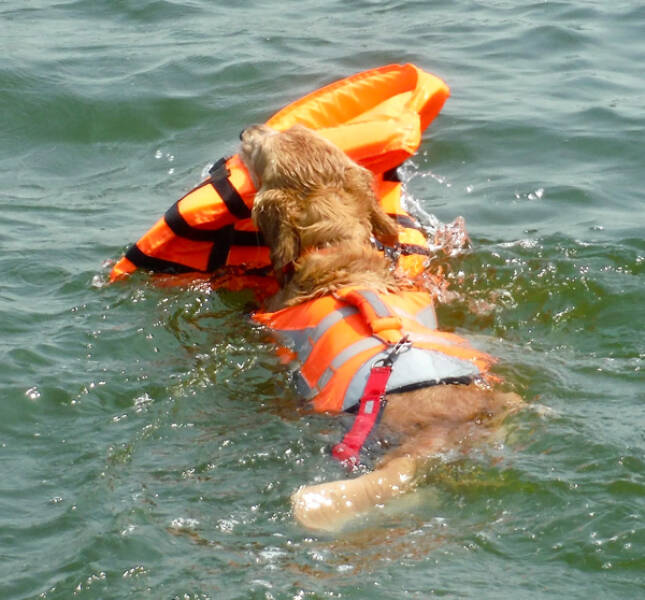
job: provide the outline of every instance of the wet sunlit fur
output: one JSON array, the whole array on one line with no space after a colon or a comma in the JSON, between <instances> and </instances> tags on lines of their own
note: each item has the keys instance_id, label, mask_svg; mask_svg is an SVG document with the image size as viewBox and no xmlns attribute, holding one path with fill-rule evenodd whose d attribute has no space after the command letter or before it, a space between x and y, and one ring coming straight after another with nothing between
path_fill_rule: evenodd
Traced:
<instances>
[{"instance_id":1,"label":"wet sunlit fur","mask_svg":"<svg viewBox=\"0 0 645 600\"><path fill-rule=\"evenodd\" d=\"M397 227L381 208L374 192L371 173L350 160L341 150L307 128L296 125L282 133L261 125L248 128L242 134L241 156L257 187L253 216L270 249L272 264L282 289L266 306L271 310L294 305L348 286L360 286L377 291L396 290L399 284L387 259L372 246L371 235L388 245L396 241ZM412 490L422 476L430 458L451 449L467 447L497 429L506 415L517 410L522 401L516 394L499 392L471 385L439 385L402 393L388 394L381 425L401 440L400 446L388 452L376 470L355 478L302 487L292 498L296 519L310 529L335 529L359 514L402 493Z\"/></svg>"},{"instance_id":2,"label":"wet sunlit fur","mask_svg":"<svg viewBox=\"0 0 645 600\"><path fill-rule=\"evenodd\" d=\"M241 155L258 187L252 214L270 249L272 263L278 280L284 287L271 304L272 309L295 304L312 297L324 295L349 285L358 285L384 291L396 285L388 262L370 243L371 234L390 246L396 240L397 230L392 220L382 210L375 195L371 173L350 160L341 150L302 126L295 126L281 134L265 126L253 126L242 133Z\"/></svg>"}]
</instances>

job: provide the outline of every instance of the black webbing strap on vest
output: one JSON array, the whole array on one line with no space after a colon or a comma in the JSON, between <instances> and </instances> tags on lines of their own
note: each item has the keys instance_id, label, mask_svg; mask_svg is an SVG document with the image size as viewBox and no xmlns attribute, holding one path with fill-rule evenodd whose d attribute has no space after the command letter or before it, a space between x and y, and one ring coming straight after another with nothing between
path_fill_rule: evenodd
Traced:
<instances>
[{"instance_id":1,"label":"black webbing strap on vest","mask_svg":"<svg viewBox=\"0 0 645 600\"><path fill-rule=\"evenodd\" d=\"M133 244L128 250L124 256L139 268L159 273L172 274L179 274L192 272L196 270L185 265L147 255L140 250L136 244Z\"/></svg>"},{"instance_id":2,"label":"black webbing strap on vest","mask_svg":"<svg viewBox=\"0 0 645 600\"><path fill-rule=\"evenodd\" d=\"M217 235L216 239L212 239L214 243L209 255L207 269L208 273L216 269L225 265L227 260L228 254L233 241L233 225L228 225L210 233L218 234Z\"/></svg>"},{"instance_id":3,"label":"black webbing strap on vest","mask_svg":"<svg viewBox=\"0 0 645 600\"><path fill-rule=\"evenodd\" d=\"M388 217L389 217L397 223L408 229L415 229L424 232L422 225L415 219L408 214L387 213Z\"/></svg>"},{"instance_id":4,"label":"black webbing strap on vest","mask_svg":"<svg viewBox=\"0 0 645 600\"><path fill-rule=\"evenodd\" d=\"M401 181L398 172L398 168L400 165L392 168L387 171L383 172L383 176L382 174L383 181L400 183Z\"/></svg>"},{"instance_id":5,"label":"black webbing strap on vest","mask_svg":"<svg viewBox=\"0 0 645 600\"><path fill-rule=\"evenodd\" d=\"M177 236L194 241L211 242L215 242L218 238L219 234L219 230L209 230L196 228L187 223L179 210L179 201L169 208L164 215L164 220L168 226Z\"/></svg>"},{"instance_id":6,"label":"black webbing strap on vest","mask_svg":"<svg viewBox=\"0 0 645 600\"><path fill-rule=\"evenodd\" d=\"M387 213L389 217L397 223L408 229L415 229L425 234L425 231L422 225L415 219L407 214ZM411 255L416 254L426 256L431 256L433 253L426 247L417 244L401 243L397 243L395 246L396 250L403 255ZM378 250L384 251L387 248L380 241L376 240L375 245Z\"/></svg>"},{"instance_id":7,"label":"black webbing strap on vest","mask_svg":"<svg viewBox=\"0 0 645 600\"><path fill-rule=\"evenodd\" d=\"M393 249L405 256L410 255L415 255L432 256L433 252L428 248L415 244L401 243L397 243ZM374 240L374 245L378 251L387 251L392 249L386 246L378 240Z\"/></svg>"},{"instance_id":8,"label":"black webbing strap on vest","mask_svg":"<svg viewBox=\"0 0 645 600\"><path fill-rule=\"evenodd\" d=\"M222 177L228 177L230 174L226 165L228 159L224 157L216 161L209 169L209 174L211 178L218 179Z\"/></svg>"},{"instance_id":9,"label":"black webbing strap on vest","mask_svg":"<svg viewBox=\"0 0 645 600\"><path fill-rule=\"evenodd\" d=\"M210 182L222 199L230 213L239 219L245 219L251 217L251 211L245 203L239 193L231 183L229 179L230 173L226 165L227 159L223 158L213 164L209 171L210 177Z\"/></svg>"},{"instance_id":10,"label":"black webbing strap on vest","mask_svg":"<svg viewBox=\"0 0 645 600\"><path fill-rule=\"evenodd\" d=\"M231 224L216 230L200 229L192 226L188 224L180 213L177 202L167 210L164 216L165 221L169 228L178 236L194 241L199 241L221 243L226 240L229 240L231 244L243 246L258 246L265 245L261 232L257 231L249 231L235 230ZM224 230L231 229L231 233L223 233Z\"/></svg>"}]
</instances>

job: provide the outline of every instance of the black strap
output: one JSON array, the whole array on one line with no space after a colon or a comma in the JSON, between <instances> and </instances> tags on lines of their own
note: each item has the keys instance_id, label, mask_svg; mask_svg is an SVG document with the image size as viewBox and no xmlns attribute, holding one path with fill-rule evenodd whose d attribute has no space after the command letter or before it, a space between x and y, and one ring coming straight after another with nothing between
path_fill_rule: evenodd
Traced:
<instances>
[{"instance_id":1,"label":"black strap","mask_svg":"<svg viewBox=\"0 0 645 600\"><path fill-rule=\"evenodd\" d=\"M211 272L225 265L232 242L233 226L229 225L219 229L212 233L217 234L217 239L213 239L214 243L209 255L207 266L207 271Z\"/></svg>"},{"instance_id":2,"label":"black strap","mask_svg":"<svg viewBox=\"0 0 645 600\"><path fill-rule=\"evenodd\" d=\"M403 255L411 255L415 254L419 255L430 256L434 253L427 248L419 245L413 244L408 244L404 243L398 245L397 248L401 253Z\"/></svg>"},{"instance_id":3,"label":"black strap","mask_svg":"<svg viewBox=\"0 0 645 600\"><path fill-rule=\"evenodd\" d=\"M231 246L244 246L257 247L265 244L260 232L246 231L237 231L232 224L217 231L218 237L214 241L209 257L207 270L210 272L226 265L226 263ZM261 273L266 275L269 271Z\"/></svg>"},{"instance_id":4,"label":"black strap","mask_svg":"<svg viewBox=\"0 0 645 600\"><path fill-rule=\"evenodd\" d=\"M239 219L245 219L251 217L251 211L247 206L238 192L227 178L212 180L211 183L224 202L230 213Z\"/></svg>"},{"instance_id":5,"label":"black strap","mask_svg":"<svg viewBox=\"0 0 645 600\"><path fill-rule=\"evenodd\" d=\"M467 376L462 376L460 377L449 377L439 380L426 380L401 386L394 389L388 390L388 393L402 393L412 391L419 389L441 385L467 385L472 384L474 380L473 377Z\"/></svg>"},{"instance_id":6,"label":"black strap","mask_svg":"<svg viewBox=\"0 0 645 600\"><path fill-rule=\"evenodd\" d=\"M398 169L399 165L394 167L383 173L382 177L384 181L400 183L401 181L398 173Z\"/></svg>"},{"instance_id":7,"label":"black strap","mask_svg":"<svg viewBox=\"0 0 645 600\"><path fill-rule=\"evenodd\" d=\"M231 214L239 219L245 219L251 217L251 211L245 203L239 193L231 183L229 179L230 173L226 165L227 159L223 158L214 163L209 171L210 175L210 182L224 202L227 208Z\"/></svg>"},{"instance_id":8,"label":"black strap","mask_svg":"<svg viewBox=\"0 0 645 600\"><path fill-rule=\"evenodd\" d=\"M419 223L419 222L408 214L388 213L388 216L399 224L407 228L423 231L423 227Z\"/></svg>"},{"instance_id":9,"label":"black strap","mask_svg":"<svg viewBox=\"0 0 645 600\"><path fill-rule=\"evenodd\" d=\"M226 178L230 175L230 171L228 169L226 165L228 158L221 158L213 164L209 170L209 173L212 179Z\"/></svg>"},{"instance_id":10,"label":"black strap","mask_svg":"<svg viewBox=\"0 0 645 600\"><path fill-rule=\"evenodd\" d=\"M138 267L147 270L161 273L174 274L188 273L197 270L184 265L162 259L152 257L147 255L140 250L135 243L126 253L125 257Z\"/></svg>"},{"instance_id":11,"label":"black strap","mask_svg":"<svg viewBox=\"0 0 645 600\"><path fill-rule=\"evenodd\" d=\"M210 233L215 234L210 238L214 243L209 256L207 269L208 273L219 268L225 266L231 246L244 246L257 247L263 245L264 242L259 232L245 231L236 231L233 225L229 225Z\"/></svg>"},{"instance_id":12,"label":"black strap","mask_svg":"<svg viewBox=\"0 0 645 600\"><path fill-rule=\"evenodd\" d=\"M261 246L266 244L260 231L245 231L237 230L230 226L214 230L199 229L188 224L180 213L178 207L179 202L176 202L164 215L165 222L176 235L193 241L198 241L220 243L225 239L229 240L231 245L248 246ZM233 231L223 234L221 230L227 227Z\"/></svg>"},{"instance_id":13,"label":"black strap","mask_svg":"<svg viewBox=\"0 0 645 600\"><path fill-rule=\"evenodd\" d=\"M205 230L196 228L188 224L179 211L179 201L167 210L164 216L165 221L169 228L178 236L194 241L202 241L206 242L213 241L217 238L218 230Z\"/></svg>"},{"instance_id":14,"label":"black strap","mask_svg":"<svg viewBox=\"0 0 645 600\"><path fill-rule=\"evenodd\" d=\"M250 246L254 247L266 245L265 241L261 232L257 231L242 231L234 229L232 233L232 245L243 246Z\"/></svg>"},{"instance_id":15,"label":"black strap","mask_svg":"<svg viewBox=\"0 0 645 600\"><path fill-rule=\"evenodd\" d=\"M433 252L427 248L419 245L402 243L404 244L397 243L394 248L386 246L378 240L374 240L374 246L380 251L389 252L396 251L403 255L415 255L413 254L428 256L432 256Z\"/></svg>"}]
</instances>

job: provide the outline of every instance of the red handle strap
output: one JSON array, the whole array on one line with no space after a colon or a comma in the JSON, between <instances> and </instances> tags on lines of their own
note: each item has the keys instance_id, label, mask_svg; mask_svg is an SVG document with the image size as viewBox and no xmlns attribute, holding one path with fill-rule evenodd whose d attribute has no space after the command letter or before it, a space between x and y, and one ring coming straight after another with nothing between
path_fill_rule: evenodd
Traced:
<instances>
[{"instance_id":1,"label":"red handle strap","mask_svg":"<svg viewBox=\"0 0 645 600\"><path fill-rule=\"evenodd\" d=\"M332 455L347 467L353 469L359 462L359 454L361 449L377 422L382 409L385 403L385 389L392 370L390 365L372 367L364 392L360 400L358 413L351 428L346 434L341 442L335 445L332 450Z\"/></svg>"}]
</instances>

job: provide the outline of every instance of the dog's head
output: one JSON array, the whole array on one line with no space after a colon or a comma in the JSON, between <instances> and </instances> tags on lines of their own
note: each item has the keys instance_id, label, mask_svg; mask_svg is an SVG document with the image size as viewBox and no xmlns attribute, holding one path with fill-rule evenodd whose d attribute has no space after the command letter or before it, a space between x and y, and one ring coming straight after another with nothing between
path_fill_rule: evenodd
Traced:
<instances>
[{"instance_id":1,"label":"dog's head","mask_svg":"<svg viewBox=\"0 0 645 600\"><path fill-rule=\"evenodd\" d=\"M241 157L248 169L257 189L252 216L269 245L273 265L279 278L281 271L307 250L324 248L344 243L368 244L372 234L386 245L392 245L397 240L397 227L380 206L373 188L373 177L371 173L351 160L344 152L321 136L301 125L295 125L282 133L263 125L247 127L241 134Z\"/></svg>"}]
</instances>

